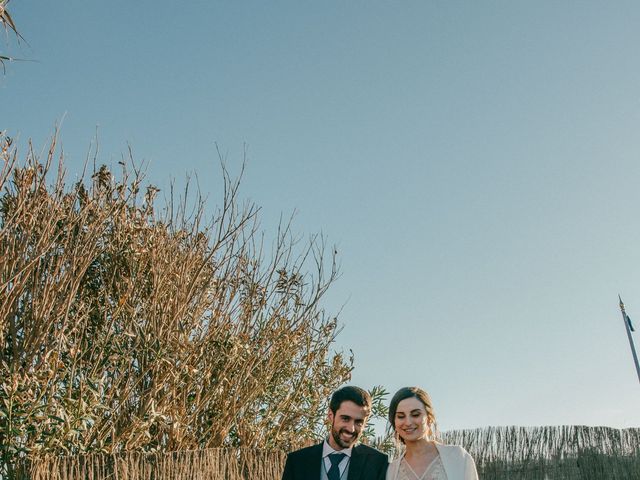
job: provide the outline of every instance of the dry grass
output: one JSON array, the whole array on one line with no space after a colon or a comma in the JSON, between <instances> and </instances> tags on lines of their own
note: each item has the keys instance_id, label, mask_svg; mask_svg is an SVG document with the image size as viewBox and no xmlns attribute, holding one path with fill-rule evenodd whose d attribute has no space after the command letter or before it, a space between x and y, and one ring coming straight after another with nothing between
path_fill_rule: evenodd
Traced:
<instances>
[{"instance_id":1,"label":"dry grass","mask_svg":"<svg viewBox=\"0 0 640 480\"><path fill-rule=\"evenodd\" d=\"M316 236L307 244L296 245L288 224L282 225L270 253L266 253L259 233L258 208L238 201L239 180L232 180L223 168L222 204L209 222L204 219L204 203L200 200L188 210L186 200L170 195L168 205L158 213L154 200L157 188L144 188L140 172L123 169L119 180L105 167L97 169L89 180L67 187L61 159L57 160L55 138L42 162L31 149L20 166L11 140L2 136L0 191L0 472L10 477L17 459L89 453L154 452L232 447L290 448L315 437L322 428L325 402L331 391L350 377L351 360L330 350L337 331L336 319L325 315L320 300L337 276L335 258L324 258L324 241Z\"/></svg>"}]
</instances>

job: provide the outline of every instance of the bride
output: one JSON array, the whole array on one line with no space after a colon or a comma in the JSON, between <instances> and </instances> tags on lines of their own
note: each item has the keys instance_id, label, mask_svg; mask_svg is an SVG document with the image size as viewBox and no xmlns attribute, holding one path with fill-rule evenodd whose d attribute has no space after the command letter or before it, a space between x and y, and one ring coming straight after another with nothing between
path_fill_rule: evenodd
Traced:
<instances>
[{"instance_id":1,"label":"bride","mask_svg":"<svg viewBox=\"0 0 640 480\"><path fill-rule=\"evenodd\" d=\"M475 464L468 452L461 447L444 445L436 442L437 428L433 409L430 397L425 391L417 387L403 387L392 398L389 408L389 421L396 434L396 438L405 446L404 453L391 463L387 471L386 480L478 480Z\"/></svg>"}]
</instances>

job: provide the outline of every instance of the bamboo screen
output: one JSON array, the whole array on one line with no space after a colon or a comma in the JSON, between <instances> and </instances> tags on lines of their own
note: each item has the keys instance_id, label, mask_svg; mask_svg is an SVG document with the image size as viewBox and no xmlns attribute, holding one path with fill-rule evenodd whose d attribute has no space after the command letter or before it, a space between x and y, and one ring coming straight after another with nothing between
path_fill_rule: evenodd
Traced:
<instances>
[{"instance_id":1,"label":"bamboo screen","mask_svg":"<svg viewBox=\"0 0 640 480\"><path fill-rule=\"evenodd\" d=\"M640 480L640 428L621 430L603 427L566 426L562 427L490 427L471 430L450 431L443 434L444 443L463 445L475 459L481 480L552 480L559 479L574 480ZM195 451L159 453L126 453L115 455L89 455L69 457L44 457L25 465L19 478L23 480L158 480L180 479L205 480L280 480L286 453L251 449L208 449Z\"/></svg>"}]
</instances>

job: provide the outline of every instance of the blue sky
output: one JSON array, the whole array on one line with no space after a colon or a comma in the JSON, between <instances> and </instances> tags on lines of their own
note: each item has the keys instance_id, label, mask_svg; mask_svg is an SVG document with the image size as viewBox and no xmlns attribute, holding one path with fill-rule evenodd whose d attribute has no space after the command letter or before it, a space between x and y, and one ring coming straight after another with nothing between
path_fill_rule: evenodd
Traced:
<instances>
[{"instance_id":1,"label":"blue sky","mask_svg":"<svg viewBox=\"0 0 640 480\"><path fill-rule=\"evenodd\" d=\"M280 215L296 212L295 229L302 237L321 231L338 249L343 274L326 299L327 310L341 313L342 332L335 347L356 352L354 383L369 387L380 383L392 391L404 385L419 385L431 392L442 429L495 425L547 425L570 424L640 426L640 390L617 305L618 292L640 324L640 222L638 218L640 161L640 3L573 1L268 2L238 1L37 2L13 0L11 13L30 46L6 40L2 50L38 62L11 63L0 81L0 127L24 144L28 138L43 147L57 122L62 121L61 135L70 177L77 174L98 128L102 162L115 163L130 145L137 160L149 162L149 178L162 187L171 179L194 173L213 202L219 198L220 178L215 143L220 146L232 171L239 171L245 143L249 154L242 195L261 206L265 230L273 227Z\"/></svg>"}]
</instances>

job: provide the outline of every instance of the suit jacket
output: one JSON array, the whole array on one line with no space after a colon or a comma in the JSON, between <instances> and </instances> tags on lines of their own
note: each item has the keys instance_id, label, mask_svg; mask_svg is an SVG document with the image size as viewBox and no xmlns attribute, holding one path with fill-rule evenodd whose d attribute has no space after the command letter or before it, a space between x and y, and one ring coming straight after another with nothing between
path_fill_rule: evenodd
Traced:
<instances>
[{"instance_id":1,"label":"suit jacket","mask_svg":"<svg viewBox=\"0 0 640 480\"><path fill-rule=\"evenodd\" d=\"M348 472L347 480L384 480L388 464L388 458L386 454L362 444L353 447ZM319 480L321 477L323 444L315 445L292 452L288 454L281 480Z\"/></svg>"},{"instance_id":2,"label":"suit jacket","mask_svg":"<svg viewBox=\"0 0 640 480\"><path fill-rule=\"evenodd\" d=\"M435 443L436 447L439 453L448 480L478 480L478 477L474 461L467 451L459 446L452 446ZM399 457L390 464L386 479L389 480L396 480L400 466L402 457Z\"/></svg>"}]
</instances>

